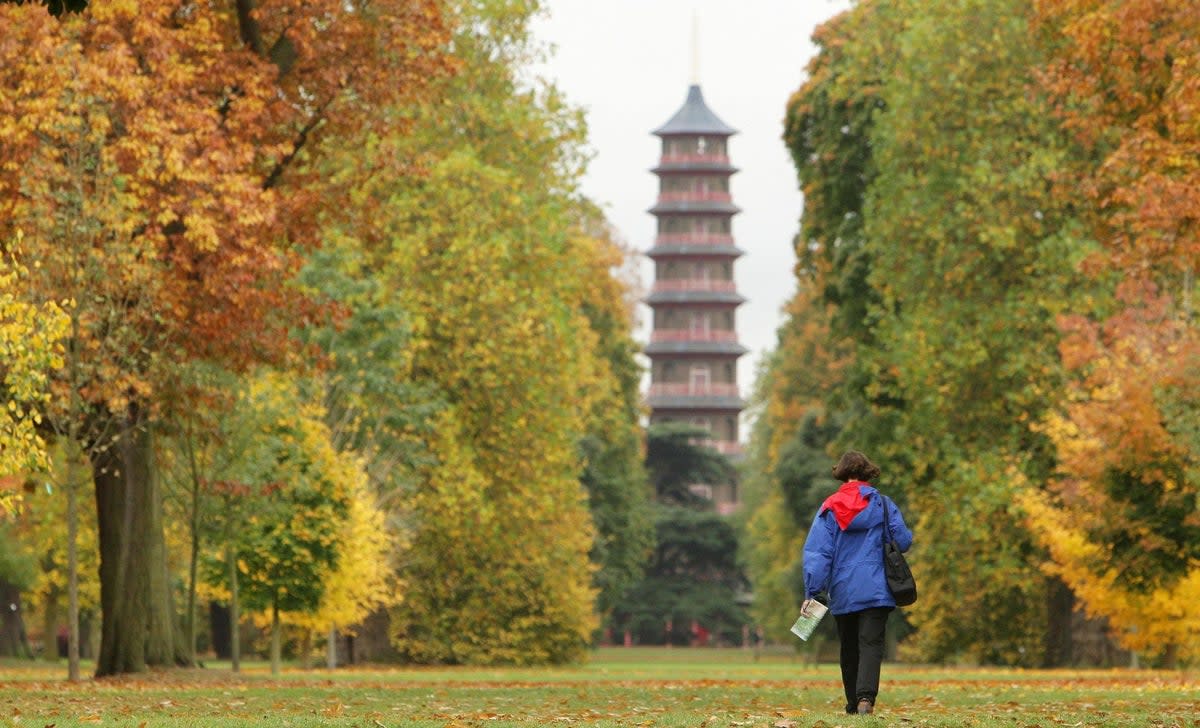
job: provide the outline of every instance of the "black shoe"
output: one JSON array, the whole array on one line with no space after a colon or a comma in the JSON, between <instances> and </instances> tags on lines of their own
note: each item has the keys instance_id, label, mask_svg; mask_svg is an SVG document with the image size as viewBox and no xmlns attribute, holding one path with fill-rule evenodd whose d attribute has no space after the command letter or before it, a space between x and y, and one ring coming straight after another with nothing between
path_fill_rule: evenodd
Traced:
<instances>
[{"instance_id":1,"label":"black shoe","mask_svg":"<svg viewBox=\"0 0 1200 728\"><path fill-rule=\"evenodd\" d=\"M868 699L864 698L859 700L857 706L857 714L873 714L873 703Z\"/></svg>"}]
</instances>

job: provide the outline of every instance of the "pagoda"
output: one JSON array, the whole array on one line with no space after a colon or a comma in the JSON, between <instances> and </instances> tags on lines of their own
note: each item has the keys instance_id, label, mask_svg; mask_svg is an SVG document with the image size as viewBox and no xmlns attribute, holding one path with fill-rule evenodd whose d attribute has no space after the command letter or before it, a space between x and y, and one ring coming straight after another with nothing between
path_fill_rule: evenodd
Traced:
<instances>
[{"instance_id":1,"label":"pagoda","mask_svg":"<svg viewBox=\"0 0 1200 728\"><path fill-rule=\"evenodd\" d=\"M651 381L649 389L650 422L681 421L700 426L710 433L708 444L726 455L740 458L739 415L745 405L737 386L737 360L748 351L739 344L735 323L736 308L746 300L737 293L732 266L744 252L734 245L731 219L741 210L731 202L730 178L738 170L729 163L727 140L737 132L708 109L698 84L692 84L683 106L662 126L652 132L662 140L660 161L652 171L660 179L657 203L648 210L658 220L654 245L646 252L655 265L654 284L645 302L653 311L651 338L645 352L651 363ZM713 500L719 512L729 512L737 505L733 486L714 487L699 485L693 488Z\"/></svg>"}]
</instances>

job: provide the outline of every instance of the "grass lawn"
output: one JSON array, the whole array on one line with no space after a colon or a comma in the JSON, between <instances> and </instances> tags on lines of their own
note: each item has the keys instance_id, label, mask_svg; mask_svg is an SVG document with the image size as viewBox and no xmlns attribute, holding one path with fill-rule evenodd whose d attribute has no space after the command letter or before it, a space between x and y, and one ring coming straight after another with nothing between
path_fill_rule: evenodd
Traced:
<instances>
[{"instance_id":1,"label":"grass lawn","mask_svg":"<svg viewBox=\"0 0 1200 728\"><path fill-rule=\"evenodd\" d=\"M1182 726L1200 728L1200 677L1193 673L1119 670L1048 671L944 669L885 663L877 715L863 718L844 715L837 665L808 665L780 652L756 660L751 652L734 649L690 649L610 648L597 651L586 665L566 668L498 669L474 668L346 668L335 671L287 669L280 678L271 678L264 664L252 663L237 677L220 663L196 670L174 670L70 685L64 681L65 664L0 660L0 727L128 726L134 728L165 726L355 726L365 728L473 726L496 728L507 726L754 726L787 728L852 726Z\"/></svg>"}]
</instances>

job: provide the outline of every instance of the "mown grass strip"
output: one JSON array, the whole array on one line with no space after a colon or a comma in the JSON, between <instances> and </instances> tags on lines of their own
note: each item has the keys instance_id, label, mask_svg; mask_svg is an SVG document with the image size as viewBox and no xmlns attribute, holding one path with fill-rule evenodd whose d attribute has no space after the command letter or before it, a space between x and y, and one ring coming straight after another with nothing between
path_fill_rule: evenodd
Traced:
<instances>
[{"instance_id":1,"label":"mown grass strip","mask_svg":"<svg viewBox=\"0 0 1200 728\"><path fill-rule=\"evenodd\" d=\"M236 677L221 665L72 684L62 680L62 665L6 661L0 664L0 719L14 726L104 726L224 728L228 726L490 727L547 725L703 727L748 726L791 728L849 726L1169 726L1200 728L1200 680L1188 673L1118 670L1045 671L929 668L887 663L877 715L866 719L843 714L837 666L807 664L784 653L755 657L743 650L608 650L600 650L587 665L561 668L354 668L332 671L291 669L274 679L262 664L251 664Z\"/></svg>"}]
</instances>

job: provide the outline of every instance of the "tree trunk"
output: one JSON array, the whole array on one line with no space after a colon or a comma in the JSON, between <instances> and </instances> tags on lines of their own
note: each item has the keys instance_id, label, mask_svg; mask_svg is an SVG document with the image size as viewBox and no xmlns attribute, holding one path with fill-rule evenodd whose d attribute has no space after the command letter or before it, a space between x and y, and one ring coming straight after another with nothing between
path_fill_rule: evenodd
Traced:
<instances>
[{"instance_id":1,"label":"tree trunk","mask_svg":"<svg viewBox=\"0 0 1200 728\"><path fill-rule=\"evenodd\" d=\"M99 533L102 631L96 676L102 676L145 671L147 664L168 665L175 661L174 631L161 518L161 502L151 468L151 443L148 430L135 410L110 446L93 457Z\"/></svg>"},{"instance_id":2,"label":"tree trunk","mask_svg":"<svg viewBox=\"0 0 1200 728\"><path fill-rule=\"evenodd\" d=\"M27 638L21 604L21 591L18 586L4 579L0 578L0 646L0 656L32 657Z\"/></svg>"},{"instance_id":3,"label":"tree trunk","mask_svg":"<svg viewBox=\"0 0 1200 728\"><path fill-rule=\"evenodd\" d=\"M1043 667L1049 668L1070 666L1074 661L1074 653L1073 614L1075 606L1073 594L1063 581L1055 577L1046 581L1047 626L1044 643Z\"/></svg>"},{"instance_id":4,"label":"tree trunk","mask_svg":"<svg viewBox=\"0 0 1200 728\"><path fill-rule=\"evenodd\" d=\"M230 603L230 643L232 667L232 672L236 673L240 672L240 618L238 580L238 573L236 563L236 552L231 546L228 551L228 558L230 573L231 598Z\"/></svg>"},{"instance_id":5,"label":"tree trunk","mask_svg":"<svg viewBox=\"0 0 1200 728\"><path fill-rule=\"evenodd\" d=\"M328 635L327 646L326 665L328 669L332 670L337 667L337 634L336 625L331 624Z\"/></svg>"},{"instance_id":6,"label":"tree trunk","mask_svg":"<svg viewBox=\"0 0 1200 728\"><path fill-rule=\"evenodd\" d=\"M1172 642L1167 645L1163 654L1162 668L1170 670L1176 670L1179 666L1178 660L1179 652L1179 644Z\"/></svg>"},{"instance_id":7,"label":"tree trunk","mask_svg":"<svg viewBox=\"0 0 1200 728\"><path fill-rule=\"evenodd\" d=\"M281 627L280 623L278 606L277 601L272 606L272 619L270 645L270 666L271 674L275 676L280 675L281 651Z\"/></svg>"},{"instance_id":8,"label":"tree trunk","mask_svg":"<svg viewBox=\"0 0 1200 728\"><path fill-rule=\"evenodd\" d=\"M60 658L58 642L59 606L59 600L62 596L58 584L49 584L47 591L43 613L43 625L42 630L43 638L42 659L49 661L56 661Z\"/></svg>"},{"instance_id":9,"label":"tree trunk","mask_svg":"<svg viewBox=\"0 0 1200 728\"><path fill-rule=\"evenodd\" d=\"M138 447L146 457L145 477L147 485L147 494L150 505L148 533L144 537L144 543L149 552L147 563L149 577L146 661L148 665L159 666L190 665L181 641L177 639L176 614L167 561L163 524L162 495L158 480L149 460L153 451L150 430L139 430L140 437Z\"/></svg>"},{"instance_id":10,"label":"tree trunk","mask_svg":"<svg viewBox=\"0 0 1200 728\"><path fill-rule=\"evenodd\" d=\"M76 463L72 460L68 465L67 506L68 536L67 552L68 570L68 681L77 683L80 679L80 649L77 534L78 530L78 482L75 478Z\"/></svg>"},{"instance_id":11,"label":"tree trunk","mask_svg":"<svg viewBox=\"0 0 1200 728\"><path fill-rule=\"evenodd\" d=\"M190 533L191 537L188 582L186 621L187 656L190 664L195 664L196 628L196 604L197 570L199 551L199 500L200 488L193 455L192 459L192 482L190 524Z\"/></svg>"}]
</instances>

